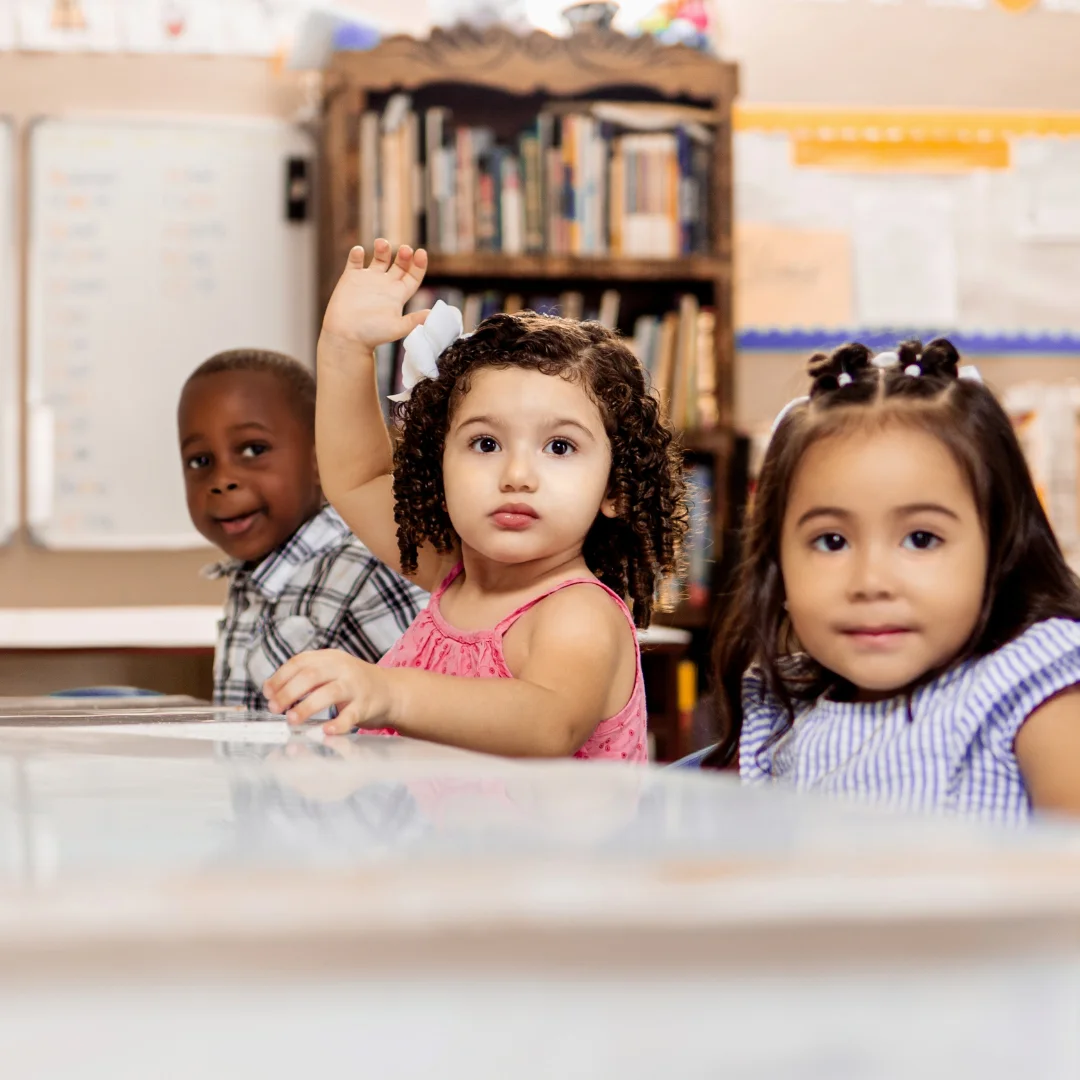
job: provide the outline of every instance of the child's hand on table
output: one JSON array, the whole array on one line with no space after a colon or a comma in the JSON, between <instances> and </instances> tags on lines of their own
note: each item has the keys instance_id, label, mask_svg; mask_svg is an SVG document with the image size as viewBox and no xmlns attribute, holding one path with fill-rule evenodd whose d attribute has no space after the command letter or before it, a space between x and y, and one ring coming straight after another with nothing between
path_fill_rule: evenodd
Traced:
<instances>
[{"instance_id":1,"label":"child's hand on table","mask_svg":"<svg viewBox=\"0 0 1080 1080\"><path fill-rule=\"evenodd\" d=\"M391 707L388 681L382 669L339 650L325 650L298 654L285 663L264 685L263 691L272 712L284 713L289 724L300 725L334 705L339 710L336 718L325 723L322 728L328 735L342 735L359 728L375 728L386 726Z\"/></svg>"}]
</instances>

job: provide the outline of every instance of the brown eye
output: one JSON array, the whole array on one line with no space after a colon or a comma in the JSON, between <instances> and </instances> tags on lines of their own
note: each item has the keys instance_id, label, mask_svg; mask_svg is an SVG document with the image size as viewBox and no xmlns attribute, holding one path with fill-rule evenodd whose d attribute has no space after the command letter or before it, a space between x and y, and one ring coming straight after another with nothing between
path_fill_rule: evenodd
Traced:
<instances>
[{"instance_id":1,"label":"brown eye","mask_svg":"<svg viewBox=\"0 0 1080 1080\"><path fill-rule=\"evenodd\" d=\"M904 546L910 550L921 551L925 551L932 550L942 543L941 538L927 531L916 531L906 536L904 542Z\"/></svg>"},{"instance_id":2,"label":"brown eye","mask_svg":"<svg viewBox=\"0 0 1080 1080\"><path fill-rule=\"evenodd\" d=\"M566 439L558 438L550 441L547 445L546 449L555 456L567 456L575 452L576 448L573 443Z\"/></svg>"},{"instance_id":3,"label":"brown eye","mask_svg":"<svg viewBox=\"0 0 1080 1080\"><path fill-rule=\"evenodd\" d=\"M828 533L818 537L813 541L812 546L817 550L830 553L835 553L843 550L847 543L846 539L842 535L835 533Z\"/></svg>"}]
</instances>

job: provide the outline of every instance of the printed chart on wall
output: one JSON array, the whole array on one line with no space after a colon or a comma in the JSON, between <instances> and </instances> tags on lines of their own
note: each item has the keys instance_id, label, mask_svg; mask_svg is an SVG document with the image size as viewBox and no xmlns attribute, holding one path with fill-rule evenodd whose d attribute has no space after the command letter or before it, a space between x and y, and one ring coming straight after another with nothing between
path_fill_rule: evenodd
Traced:
<instances>
[{"instance_id":1,"label":"printed chart on wall","mask_svg":"<svg viewBox=\"0 0 1080 1080\"><path fill-rule=\"evenodd\" d=\"M17 361L16 272L17 260L15 226L14 183L14 127L9 119L0 119L0 544L7 542L18 525L19 511L19 413Z\"/></svg>"},{"instance_id":2,"label":"printed chart on wall","mask_svg":"<svg viewBox=\"0 0 1080 1080\"><path fill-rule=\"evenodd\" d=\"M306 132L281 122L176 122L86 119L42 119L30 132L30 223L28 301L28 504L30 529L36 541L55 548L151 549L203 546L188 520L176 432L176 405L184 379L202 360L221 350L242 347L274 349L313 362L315 324L315 232L310 209L295 186L297 175L309 175L315 147Z\"/></svg>"},{"instance_id":3,"label":"printed chart on wall","mask_svg":"<svg viewBox=\"0 0 1080 1080\"><path fill-rule=\"evenodd\" d=\"M873 345L894 344L898 335L950 333L966 352L1080 354L1080 307L1074 296L1080 275L1080 115L881 113L743 107L737 114L735 143L736 265L736 324L741 349L814 349L857 338Z\"/></svg>"}]
</instances>

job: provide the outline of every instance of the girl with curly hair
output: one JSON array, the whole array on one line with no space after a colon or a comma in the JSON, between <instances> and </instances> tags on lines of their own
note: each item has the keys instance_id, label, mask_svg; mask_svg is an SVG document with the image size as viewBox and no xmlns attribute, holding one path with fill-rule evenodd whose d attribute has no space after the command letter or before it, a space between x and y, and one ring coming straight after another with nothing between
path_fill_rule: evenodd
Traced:
<instances>
[{"instance_id":1,"label":"girl with curly hair","mask_svg":"<svg viewBox=\"0 0 1080 1080\"><path fill-rule=\"evenodd\" d=\"M377 667L335 651L301 654L285 664L266 685L270 707L298 725L331 706L338 712L324 729L334 735L359 728L509 756L603 758L643 763L647 758L645 698L635 628L648 625L660 576L675 570L687 523L681 453L637 360L618 336L601 326L528 313L491 316L469 337L460 337L460 314L440 304L430 312L401 313L425 276L427 253L402 247L392 262L390 244L380 239L367 269L362 248L354 248L327 309L318 348L317 449L323 491L371 552L433 593L429 605ZM374 349L407 334L405 371L413 385L397 406L400 430L392 441L383 420L375 383Z\"/></svg>"}]
</instances>

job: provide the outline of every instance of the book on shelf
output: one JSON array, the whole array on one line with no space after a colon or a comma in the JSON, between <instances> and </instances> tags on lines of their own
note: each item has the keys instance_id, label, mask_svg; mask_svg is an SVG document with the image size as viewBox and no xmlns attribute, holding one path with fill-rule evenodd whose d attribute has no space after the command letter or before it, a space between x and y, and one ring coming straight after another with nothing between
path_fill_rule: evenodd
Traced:
<instances>
[{"instance_id":1,"label":"book on shelf","mask_svg":"<svg viewBox=\"0 0 1080 1080\"><path fill-rule=\"evenodd\" d=\"M394 94L381 114L369 110L360 116L359 221L361 243L370 244L376 235L446 255L481 252L673 258L710 251L709 192L714 116L709 110L628 102L554 102L512 139L500 142L489 127L456 122L451 109L439 106L417 113L408 94Z\"/></svg>"},{"instance_id":2,"label":"book on shelf","mask_svg":"<svg viewBox=\"0 0 1080 1080\"><path fill-rule=\"evenodd\" d=\"M635 321L630 345L644 368L675 426L681 429L711 429L717 425L719 416L716 393L715 352L716 317L713 309L700 307L696 297L688 295L681 298L678 310L658 315L649 314L640 316Z\"/></svg>"},{"instance_id":3,"label":"book on shelf","mask_svg":"<svg viewBox=\"0 0 1080 1080\"><path fill-rule=\"evenodd\" d=\"M686 542L686 594L688 602L695 607L705 606L710 602L714 549L713 522L713 473L710 466L696 463L689 466L686 471L687 490L690 524Z\"/></svg>"}]
</instances>

